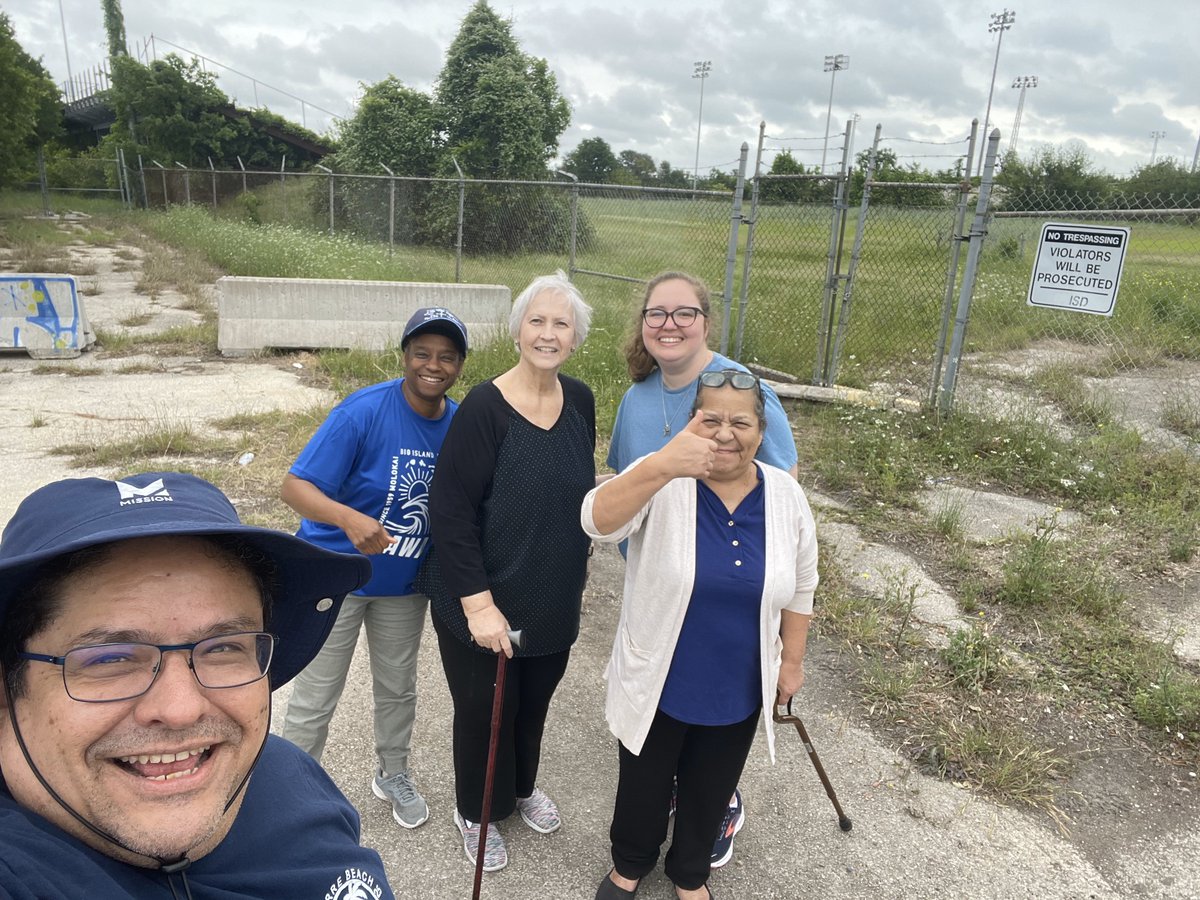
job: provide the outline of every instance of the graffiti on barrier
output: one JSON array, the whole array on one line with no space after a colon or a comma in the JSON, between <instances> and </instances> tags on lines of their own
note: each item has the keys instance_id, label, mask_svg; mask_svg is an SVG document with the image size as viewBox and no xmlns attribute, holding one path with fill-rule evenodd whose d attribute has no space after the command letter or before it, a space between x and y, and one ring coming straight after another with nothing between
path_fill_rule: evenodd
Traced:
<instances>
[{"instance_id":1,"label":"graffiti on barrier","mask_svg":"<svg viewBox=\"0 0 1200 900\"><path fill-rule=\"evenodd\" d=\"M0 274L0 348L25 348L34 358L76 356L94 342L80 299L75 278L65 275L29 274Z\"/></svg>"}]
</instances>

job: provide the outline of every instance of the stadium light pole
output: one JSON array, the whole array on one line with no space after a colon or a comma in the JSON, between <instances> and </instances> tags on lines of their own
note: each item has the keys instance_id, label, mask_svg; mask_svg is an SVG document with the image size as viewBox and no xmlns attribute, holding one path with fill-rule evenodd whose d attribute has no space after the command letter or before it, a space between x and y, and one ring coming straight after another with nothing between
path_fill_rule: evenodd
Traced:
<instances>
[{"instance_id":1,"label":"stadium light pole","mask_svg":"<svg viewBox=\"0 0 1200 900\"><path fill-rule=\"evenodd\" d=\"M1150 162L1151 167L1155 164L1158 143L1160 139L1166 137L1165 131L1154 130L1149 133L1153 139L1152 152Z\"/></svg>"},{"instance_id":2,"label":"stadium light pole","mask_svg":"<svg viewBox=\"0 0 1200 900\"><path fill-rule=\"evenodd\" d=\"M831 73L831 83L827 113L827 118L821 164L820 173L824 174L830 132L832 105L836 75L837 71L848 69L849 65L849 56L844 54L825 55L823 71Z\"/></svg>"},{"instance_id":3,"label":"stadium light pole","mask_svg":"<svg viewBox=\"0 0 1200 900\"><path fill-rule=\"evenodd\" d=\"M1001 46L1004 32L1010 28L1015 21L1016 13L1005 8L1001 13L991 14L991 21L988 27L989 33L994 32L998 33L993 69L985 114L984 127L982 132L983 138L980 142L980 153L978 163L977 176L981 175L987 144L990 122L990 114Z\"/></svg>"},{"instance_id":4,"label":"stadium light pole","mask_svg":"<svg viewBox=\"0 0 1200 900\"><path fill-rule=\"evenodd\" d=\"M68 91L63 93L67 95L68 103L74 100L74 91L73 76L71 68L67 35L65 20L65 14L62 0L59 0L60 18L64 48L64 53L66 62Z\"/></svg>"},{"instance_id":5,"label":"stadium light pole","mask_svg":"<svg viewBox=\"0 0 1200 900\"><path fill-rule=\"evenodd\" d=\"M695 61L692 78L700 80L700 95L697 130L695 161L693 173L693 192L697 188L702 122L704 89L704 82L709 76L711 69L711 60Z\"/></svg>"},{"instance_id":6,"label":"stadium light pole","mask_svg":"<svg viewBox=\"0 0 1200 900\"><path fill-rule=\"evenodd\" d=\"M1196 174L1198 161L1200 161L1200 137L1198 137L1196 148L1194 152L1193 158L1190 170L1192 174Z\"/></svg>"},{"instance_id":7,"label":"stadium light pole","mask_svg":"<svg viewBox=\"0 0 1200 900\"><path fill-rule=\"evenodd\" d=\"M1009 151L1015 153L1017 148L1020 126L1027 89L1038 87L1038 79L1036 75L1019 76L1012 82L1012 88L1020 90L1018 105L1010 140Z\"/></svg>"}]
</instances>

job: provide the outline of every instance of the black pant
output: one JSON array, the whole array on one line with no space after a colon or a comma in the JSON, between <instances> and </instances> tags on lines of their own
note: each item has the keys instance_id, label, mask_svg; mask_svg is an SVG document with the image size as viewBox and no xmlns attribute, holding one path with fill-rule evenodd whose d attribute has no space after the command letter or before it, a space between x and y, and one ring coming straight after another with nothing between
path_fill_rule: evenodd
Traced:
<instances>
[{"instance_id":1,"label":"black pant","mask_svg":"<svg viewBox=\"0 0 1200 900\"><path fill-rule=\"evenodd\" d=\"M501 727L497 749L490 818L493 822L506 818L514 811L516 797L530 797L536 784L544 726L552 696L565 672L570 650L544 656L518 657L508 660ZM481 819L497 661L496 654L481 653L453 637L434 614L433 621L446 678L454 706L453 727L453 750L457 810L465 819L478 823Z\"/></svg>"},{"instance_id":2,"label":"black pant","mask_svg":"<svg viewBox=\"0 0 1200 900\"><path fill-rule=\"evenodd\" d=\"M705 726L682 723L658 710L639 756L619 744L619 782L610 836L615 871L627 879L641 879L652 871L667 833L672 785L677 786L673 841L664 861L664 872L677 887L696 891L709 879L712 848L730 800L738 783L757 728L759 711L739 723L725 726Z\"/></svg>"}]
</instances>

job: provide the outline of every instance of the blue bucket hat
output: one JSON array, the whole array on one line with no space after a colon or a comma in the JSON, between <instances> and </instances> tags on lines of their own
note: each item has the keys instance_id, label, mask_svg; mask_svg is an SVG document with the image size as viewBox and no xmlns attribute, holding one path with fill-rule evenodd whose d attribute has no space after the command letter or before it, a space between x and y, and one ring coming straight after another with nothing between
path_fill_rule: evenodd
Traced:
<instances>
[{"instance_id":1,"label":"blue bucket hat","mask_svg":"<svg viewBox=\"0 0 1200 900\"><path fill-rule=\"evenodd\" d=\"M276 566L277 577L267 629L279 638L268 676L273 690L290 681L316 656L333 626L345 595L368 582L372 569L366 556L328 551L284 532L243 524L229 500L217 487L193 475L171 472L138 474L116 482L98 478L69 479L51 483L30 494L19 506L0 538L0 630L4 627L10 605L18 603L29 582L54 558L96 545L140 537L233 535L266 554Z\"/></svg>"}]
</instances>

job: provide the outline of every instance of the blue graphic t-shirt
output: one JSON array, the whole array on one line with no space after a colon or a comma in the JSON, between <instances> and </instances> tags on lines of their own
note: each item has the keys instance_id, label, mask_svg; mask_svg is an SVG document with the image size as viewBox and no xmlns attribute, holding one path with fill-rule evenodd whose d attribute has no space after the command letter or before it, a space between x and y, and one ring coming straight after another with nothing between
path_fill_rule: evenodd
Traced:
<instances>
[{"instance_id":1,"label":"blue graphic t-shirt","mask_svg":"<svg viewBox=\"0 0 1200 900\"><path fill-rule=\"evenodd\" d=\"M291 474L313 484L331 498L377 520L398 540L383 553L370 556L373 569L372 580L356 593L368 596L390 596L414 593L412 583L430 543L428 495L439 451L457 405L447 397L445 411L439 419L427 419L412 410L401 389L403 378L369 386L350 395L331 412L289 470ZM357 552L347 536L336 526L304 519L297 534L315 545L342 552Z\"/></svg>"}]
</instances>

